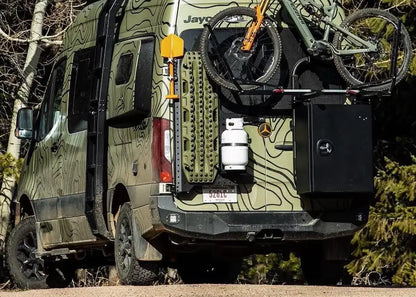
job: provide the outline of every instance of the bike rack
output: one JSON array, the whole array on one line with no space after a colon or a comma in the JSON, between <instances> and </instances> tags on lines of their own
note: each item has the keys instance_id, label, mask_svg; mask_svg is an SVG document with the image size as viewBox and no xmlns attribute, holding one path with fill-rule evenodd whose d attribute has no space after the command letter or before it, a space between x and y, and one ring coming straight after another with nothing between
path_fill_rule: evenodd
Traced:
<instances>
[{"instance_id":1,"label":"bike rack","mask_svg":"<svg viewBox=\"0 0 416 297\"><path fill-rule=\"evenodd\" d=\"M295 65L291 74L291 88L283 88L279 87L271 90L243 90L233 73L229 64L218 52L219 43L210 24L203 25L208 28L213 39L215 51L220 60L220 62L224 64L237 90L238 95L276 95L293 94L292 104L298 101L297 96L301 97L303 101L324 94L332 94L337 95L344 94L350 96L354 96L357 100L365 98L371 102L371 98L378 98L391 95L394 92L397 76L398 48L402 23L399 19L396 29L397 29L393 37L393 48L391 56L390 70L391 84L390 88L388 92L377 91L364 91L364 89L373 85L377 85L377 83L357 85L353 88L339 89L299 89L295 88L296 80L298 77L297 71L304 63L310 63L310 56L300 59ZM267 86L267 84L249 81L248 84L252 85Z\"/></svg>"},{"instance_id":2,"label":"bike rack","mask_svg":"<svg viewBox=\"0 0 416 297\"><path fill-rule=\"evenodd\" d=\"M397 74L397 70L398 50L400 36L399 35L401 30L402 24L401 20L399 20L396 33L393 38L393 48L390 68L391 72L390 74L392 78L392 81L390 89L390 93L393 93L396 84Z\"/></svg>"},{"instance_id":3,"label":"bike rack","mask_svg":"<svg viewBox=\"0 0 416 297\"><path fill-rule=\"evenodd\" d=\"M290 88L286 88L280 87L269 90L243 90L238 93L242 95L293 95L292 100L292 104L299 102L303 102L314 97L321 95L340 95L344 94L348 96L352 96L359 97L363 92L359 89L352 89L348 88L344 89L320 89L300 88L296 88L297 80L299 76L298 72L304 64L309 64L311 60L310 57L304 57L297 61L294 66L291 75L291 84Z\"/></svg>"},{"instance_id":4,"label":"bike rack","mask_svg":"<svg viewBox=\"0 0 416 297\"><path fill-rule=\"evenodd\" d=\"M304 64L308 64L312 61L309 56L301 59L296 62L292 71L291 76L291 89L287 89L279 88L273 90L273 93L278 94L293 94L292 101L292 105L293 105L300 101L301 102L305 101L311 98L326 94L339 95L344 94L350 96L355 96L356 100L359 95L360 95L361 91L360 89L352 89L348 88L344 89L296 89L297 80L299 79L298 71ZM301 100L297 100L299 96Z\"/></svg>"}]
</instances>

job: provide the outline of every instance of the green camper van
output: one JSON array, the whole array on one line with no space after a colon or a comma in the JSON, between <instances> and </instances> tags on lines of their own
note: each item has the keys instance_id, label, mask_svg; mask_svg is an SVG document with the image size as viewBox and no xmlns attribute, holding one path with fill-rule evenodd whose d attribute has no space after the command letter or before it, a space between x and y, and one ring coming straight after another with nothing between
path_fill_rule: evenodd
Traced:
<instances>
[{"instance_id":1,"label":"green camper van","mask_svg":"<svg viewBox=\"0 0 416 297\"><path fill-rule=\"evenodd\" d=\"M269 8L275 19L269 22L279 30L281 48L280 67L268 83L251 90L230 90L214 82L206 71L200 49L200 35L218 12L234 6L254 7L257 1L189 0L102 0L91 2L78 16L65 35L63 46L53 68L42 104L35 108L24 108L19 111L16 135L31 141L12 206L13 224L7 247L7 262L13 280L21 288L43 288L68 284L76 268L115 263L122 284L145 285L154 282L161 267L177 268L184 282L233 282L238 275L243 257L255 253L295 251L301 258L305 277L309 283L338 283L349 252L349 241L354 232L366 223L369 199L372 195L372 143L371 106L341 92L320 92L303 96L278 92L275 88L345 90L344 83L329 63L306 59L307 54L277 1ZM227 44L235 44L234 29L238 24L221 31L217 39L219 50L227 51ZM244 60L250 56L236 56ZM343 11L336 17L343 18Z\"/></svg>"}]
</instances>

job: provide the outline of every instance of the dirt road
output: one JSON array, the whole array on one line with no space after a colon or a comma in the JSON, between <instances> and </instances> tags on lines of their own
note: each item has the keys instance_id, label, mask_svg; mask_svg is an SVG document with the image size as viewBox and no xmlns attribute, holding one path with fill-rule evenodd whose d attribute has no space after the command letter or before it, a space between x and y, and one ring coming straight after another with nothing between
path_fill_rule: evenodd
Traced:
<instances>
[{"instance_id":1,"label":"dirt road","mask_svg":"<svg viewBox=\"0 0 416 297\"><path fill-rule=\"evenodd\" d=\"M300 296L305 297L310 296L325 297L329 296L342 297L416 297L416 288L374 288L352 287L325 287L303 286L278 286L256 285L173 285L169 286L141 287L124 286L108 287L82 288L38 290L12 292L0 291L0 297L43 297L47 296L60 297L108 297L122 297L127 296L142 297L146 296L153 297L165 296L174 297L222 297L226 296L239 297L254 296L258 297L267 296L280 296L285 297Z\"/></svg>"}]
</instances>

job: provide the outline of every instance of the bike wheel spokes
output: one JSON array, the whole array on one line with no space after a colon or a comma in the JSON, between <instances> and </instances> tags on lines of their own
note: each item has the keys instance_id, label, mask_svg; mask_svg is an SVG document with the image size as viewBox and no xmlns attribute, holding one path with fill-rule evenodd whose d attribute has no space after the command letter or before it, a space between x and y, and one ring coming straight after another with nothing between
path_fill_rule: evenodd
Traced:
<instances>
[{"instance_id":1,"label":"bike wheel spokes","mask_svg":"<svg viewBox=\"0 0 416 297\"><path fill-rule=\"evenodd\" d=\"M251 54L248 52L243 52L241 48L246 30L252 24L252 17L241 15L233 15L225 18L219 22L212 28L212 32L209 38L208 49L208 55L220 77L226 80L231 80L234 78L238 80L242 79L240 74L248 74L243 72L248 70L246 67Z\"/></svg>"},{"instance_id":2,"label":"bike wheel spokes","mask_svg":"<svg viewBox=\"0 0 416 297\"><path fill-rule=\"evenodd\" d=\"M239 88L244 90L256 88L259 84L267 82L275 73L280 61L281 50L279 37L277 32L269 21L265 20L257 34L252 47L249 51L242 50L243 41L247 30L251 25L255 17L254 10L247 8L231 8L220 13L211 20L210 24L211 28L205 28L201 38L201 50L203 62L209 76L220 85L233 90L239 90Z\"/></svg>"},{"instance_id":3,"label":"bike wheel spokes","mask_svg":"<svg viewBox=\"0 0 416 297\"><path fill-rule=\"evenodd\" d=\"M261 80L267 70L272 64L274 57L273 43L265 28L260 29L250 51L244 51L241 49L246 31L246 28L250 26L253 20L250 16L231 16L219 23L213 29L213 35L208 48L209 57L213 64L219 76L226 80L235 80L244 88L247 84Z\"/></svg>"},{"instance_id":4,"label":"bike wheel spokes","mask_svg":"<svg viewBox=\"0 0 416 297\"><path fill-rule=\"evenodd\" d=\"M267 28L263 28L259 31L256 46L258 49L256 53L251 60L250 67L252 67L252 71L256 74L253 76L257 79L261 78L264 74L266 69L272 64L274 59L275 59L273 42L268 33L266 29Z\"/></svg>"},{"instance_id":5,"label":"bike wheel spokes","mask_svg":"<svg viewBox=\"0 0 416 297\"><path fill-rule=\"evenodd\" d=\"M359 35L374 43L377 47L377 52L373 52L360 54L356 54L355 61L356 67L362 67L365 74L360 76L360 80L366 83L376 82L377 81L388 80L391 75L391 60L394 43L394 39L395 29L394 25L387 20L379 17L373 17L368 19L364 19L356 23L352 29L356 30ZM403 43L399 44L399 46L397 66L400 67L403 62Z\"/></svg>"},{"instance_id":6,"label":"bike wheel spokes","mask_svg":"<svg viewBox=\"0 0 416 297\"><path fill-rule=\"evenodd\" d=\"M335 59L335 63L339 72L349 83L354 85L367 84L384 84L383 88L379 90L388 88L388 82L391 82L393 72L391 68L394 54L395 38L398 37L397 59L396 70L397 74L402 78L407 70L410 56L410 51L409 39L407 33L404 28L398 35L397 28L398 21L388 13L373 9L370 9L359 12L345 20L344 28L355 35L371 43L377 47L375 51L338 56ZM366 47L352 38L338 32L334 38L334 44L337 49L346 50L366 49Z\"/></svg>"}]
</instances>

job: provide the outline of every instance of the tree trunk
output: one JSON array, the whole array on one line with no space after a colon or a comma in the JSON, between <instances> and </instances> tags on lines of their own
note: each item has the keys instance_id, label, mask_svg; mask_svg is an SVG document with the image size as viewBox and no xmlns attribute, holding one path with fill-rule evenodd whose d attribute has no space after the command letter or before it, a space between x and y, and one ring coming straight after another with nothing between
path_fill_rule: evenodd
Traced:
<instances>
[{"instance_id":1,"label":"tree trunk","mask_svg":"<svg viewBox=\"0 0 416 297\"><path fill-rule=\"evenodd\" d=\"M13 115L10 130L7 152L11 154L14 158L18 159L19 157L21 141L15 137L14 131L16 127L17 112L24 104L28 102L30 91L36 72L41 52L41 48L39 47L40 41L29 42L28 50L23 71L23 82L18 91L17 98L14 103ZM0 203L0 241L1 249L3 249L8 227L10 212L10 206L16 182L15 177L4 177L1 188ZM30 40L38 40L42 35L42 31L45 13L48 5L48 0L38 0L35 6L31 25Z\"/></svg>"}]
</instances>

